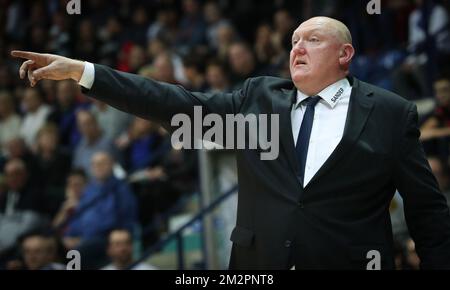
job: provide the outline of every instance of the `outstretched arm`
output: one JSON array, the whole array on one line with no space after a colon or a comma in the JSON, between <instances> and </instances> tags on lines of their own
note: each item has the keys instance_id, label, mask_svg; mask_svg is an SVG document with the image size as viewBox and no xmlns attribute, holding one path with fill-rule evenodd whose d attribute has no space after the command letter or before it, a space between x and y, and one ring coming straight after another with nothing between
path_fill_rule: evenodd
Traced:
<instances>
[{"instance_id":1,"label":"outstretched arm","mask_svg":"<svg viewBox=\"0 0 450 290\"><path fill-rule=\"evenodd\" d=\"M173 116L178 113L187 114L193 121L194 105L202 108L202 115L213 113L217 114L224 118L226 114L237 114L245 98L250 81L246 82L243 89L232 93L219 93L209 94L189 92L180 86L159 82L133 74L120 72L104 66L95 64L95 80L91 88L84 92L89 96L100 100L118 109L147 119L151 119L167 126ZM32 86L42 79L58 80L71 79L79 82L83 75L85 64L84 62L56 55L21 51L12 51L13 56L27 59L20 68L20 78L27 76Z\"/></svg>"}]
</instances>

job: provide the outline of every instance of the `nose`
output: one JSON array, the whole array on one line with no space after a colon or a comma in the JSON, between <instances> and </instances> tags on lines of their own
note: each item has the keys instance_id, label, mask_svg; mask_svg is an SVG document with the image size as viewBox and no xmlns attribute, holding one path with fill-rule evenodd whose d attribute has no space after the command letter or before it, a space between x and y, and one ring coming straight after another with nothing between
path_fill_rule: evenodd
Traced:
<instances>
[{"instance_id":1,"label":"nose","mask_svg":"<svg viewBox=\"0 0 450 290\"><path fill-rule=\"evenodd\" d=\"M306 54L306 50L303 45L299 42L292 48L292 52L296 55L302 55Z\"/></svg>"}]
</instances>

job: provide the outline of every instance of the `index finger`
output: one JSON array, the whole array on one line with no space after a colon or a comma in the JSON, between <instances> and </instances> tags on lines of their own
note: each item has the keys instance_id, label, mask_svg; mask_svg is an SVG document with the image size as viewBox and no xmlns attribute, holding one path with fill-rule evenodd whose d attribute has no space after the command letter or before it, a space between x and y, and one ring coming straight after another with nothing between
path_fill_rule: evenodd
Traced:
<instances>
[{"instance_id":1,"label":"index finger","mask_svg":"<svg viewBox=\"0 0 450 290\"><path fill-rule=\"evenodd\" d=\"M35 60L39 58L40 54L38 53L31 52L27 51L14 50L10 52L13 57L17 57L26 59Z\"/></svg>"}]
</instances>

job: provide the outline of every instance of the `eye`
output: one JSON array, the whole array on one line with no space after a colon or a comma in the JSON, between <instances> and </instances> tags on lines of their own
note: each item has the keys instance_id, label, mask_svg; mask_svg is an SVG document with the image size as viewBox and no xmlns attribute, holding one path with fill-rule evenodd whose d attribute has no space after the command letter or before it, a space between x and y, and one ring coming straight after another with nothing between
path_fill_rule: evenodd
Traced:
<instances>
[{"instance_id":1,"label":"eye","mask_svg":"<svg viewBox=\"0 0 450 290\"><path fill-rule=\"evenodd\" d=\"M293 47L294 46L298 43L298 40L293 40L292 43Z\"/></svg>"},{"instance_id":2,"label":"eye","mask_svg":"<svg viewBox=\"0 0 450 290\"><path fill-rule=\"evenodd\" d=\"M311 36L309 40L312 42L318 42L319 40L316 36L312 36L312 38Z\"/></svg>"}]
</instances>

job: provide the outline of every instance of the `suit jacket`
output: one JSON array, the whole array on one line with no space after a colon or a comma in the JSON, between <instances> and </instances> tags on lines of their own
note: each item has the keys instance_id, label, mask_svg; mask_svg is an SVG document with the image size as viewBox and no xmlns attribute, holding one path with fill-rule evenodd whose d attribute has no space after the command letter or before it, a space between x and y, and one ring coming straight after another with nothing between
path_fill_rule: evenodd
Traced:
<instances>
[{"instance_id":1,"label":"suit jacket","mask_svg":"<svg viewBox=\"0 0 450 290\"><path fill-rule=\"evenodd\" d=\"M241 90L230 93L218 93L206 94L189 92L180 86L161 83L131 74L118 72L100 65L95 65L95 81L92 88L86 93L121 110L168 125L172 116L177 113L183 113L193 116L193 105L202 106L203 113L230 114L280 114L280 153L278 159L266 161L260 159L260 150L236 150L239 184L237 224L230 237L233 242L230 269L286 269L291 265L290 260L294 259L297 269L365 269L369 261L366 254L372 249L380 252L382 269L394 269L393 237L389 211L390 202L396 189L403 195L406 219L410 233L415 241L422 268L450 268L450 219L448 206L431 171L418 138L420 134L417 128L417 110L413 104L390 92L350 77L352 91L343 138L325 163L304 189L298 178L299 167L296 161L290 114L296 91L292 81L273 77L261 77L248 79Z\"/></svg>"}]
</instances>

